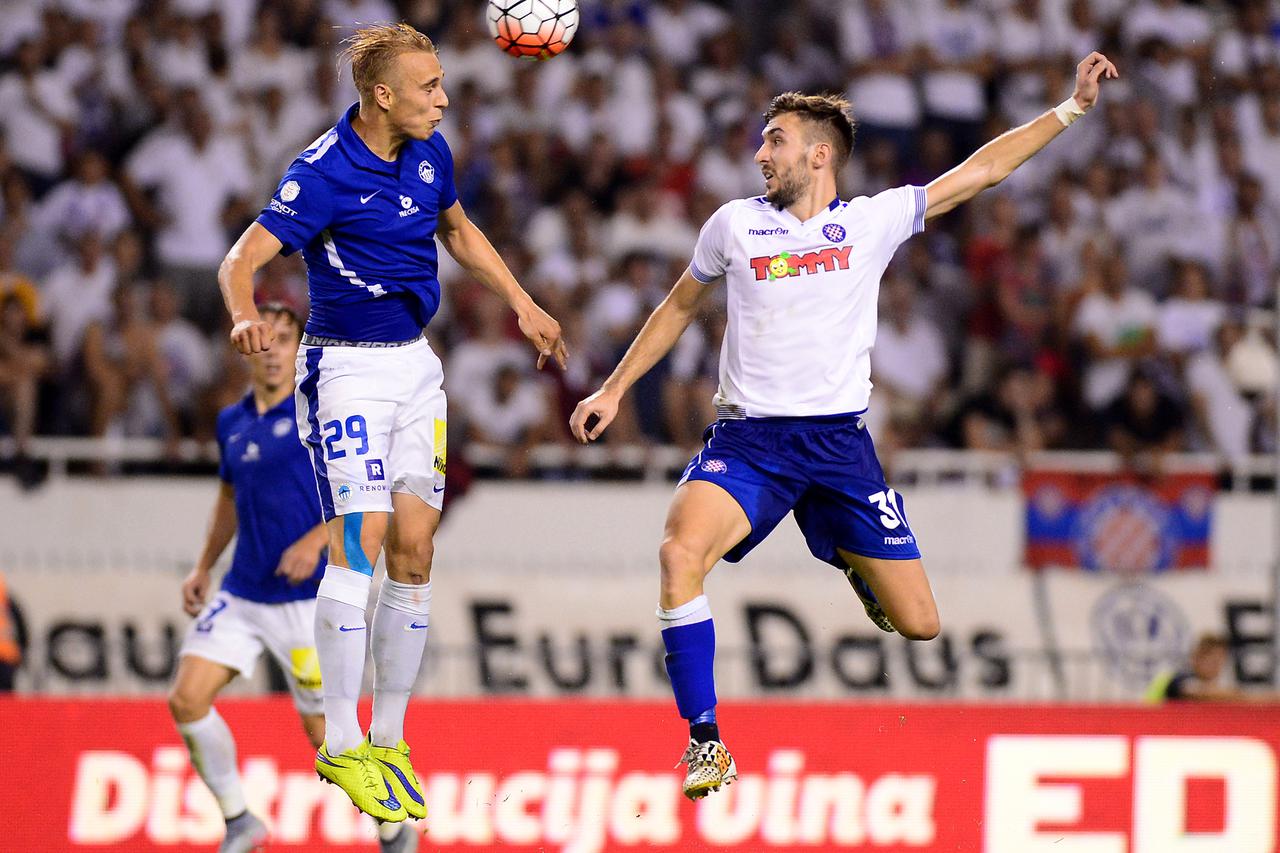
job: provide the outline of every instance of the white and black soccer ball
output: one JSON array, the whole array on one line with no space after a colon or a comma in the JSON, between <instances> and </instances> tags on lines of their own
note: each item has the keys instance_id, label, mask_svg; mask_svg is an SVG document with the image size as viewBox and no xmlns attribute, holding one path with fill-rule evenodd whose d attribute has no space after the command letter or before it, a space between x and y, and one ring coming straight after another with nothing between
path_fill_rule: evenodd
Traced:
<instances>
[{"instance_id":1,"label":"white and black soccer ball","mask_svg":"<svg viewBox=\"0 0 1280 853\"><path fill-rule=\"evenodd\" d=\"M573 39L579 24L579 12L577 0L489 0L486 16L491 36L501 49L512 56L536 60L545 60L562 52Z\"/></svg>"}]
</instances>

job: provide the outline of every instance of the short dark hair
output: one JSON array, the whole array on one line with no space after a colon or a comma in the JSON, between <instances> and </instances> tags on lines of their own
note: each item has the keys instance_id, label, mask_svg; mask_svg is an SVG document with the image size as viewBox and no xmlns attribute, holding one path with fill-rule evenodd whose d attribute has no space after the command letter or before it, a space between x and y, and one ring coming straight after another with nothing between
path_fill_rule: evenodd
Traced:
<instances>
[{"instance_id":1,"label":"short dark hair","mask_svg":"<svg viewBox=\"0 0 1280 853\"><path fill-rule=\"evenodd\" d=\"M837 170L846 163L852 152L856 125L851 113L851 103L843 97L833 94L806 94L792 91L780 94L773 99L764 115L766 124L785 113L796 113L808 122L820 128L835 151L835 166Z\"/></svg>"},{"instance_id":2,"label":"short dark hair","mask_svg":"<svg viewBox=\"0 0 1280 853\"><path fill-rule=\"evenodd\" d=\"M260 317L268 314L285 317L301 332L303 325L301 314L293 307L282 301L276 300L263 303L258 306Z\"/></svg>"}]
</instances>

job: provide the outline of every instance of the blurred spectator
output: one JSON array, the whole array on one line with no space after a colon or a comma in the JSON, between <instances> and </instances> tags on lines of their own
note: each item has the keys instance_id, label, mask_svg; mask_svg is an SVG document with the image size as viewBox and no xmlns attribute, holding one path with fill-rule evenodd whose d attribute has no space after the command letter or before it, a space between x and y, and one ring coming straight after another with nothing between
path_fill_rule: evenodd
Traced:
<instances>
[{"instance_id":1,"label":"blurred spectator","mask_svg":"<svg viewBox=\"0 0 1280 853\"><path fill-rule=\"evenodd\" d=\"M0 295L0 416L6 423L7 431L15 440L15 458L20 465L25 460L36 423L39 385L50 369L50 359L43 330L35 324L35 317L18 292L10 290Z\"/></svg>"},{"instance_id":2,"label":"blurred spectator","mask_svg":"<svg viewBox=\"0 0 1280 853\"><path fill-rule=\"evenodd\" d=\"M1147 293L1129 285L1127 266L1120 258L1111 258L1102 265L1101 288L1086 295L1080 304L1074 327L1085 345L1087 358L1083 386L1084 401L1093 410L1100 411L1109 406L1121 393L1127 385L1133 366L1154 352L1154 332L1157 316L1156 301Z\"/></svg>"},{"instance_id":3,"label":"blurred spectator","mask_svg":"<svg viewBox=\"0 0 1280 853\"><path fill-rule=\"evenodd\" d=\"M944 340L936 325L918 309L916 288L910 281L895 275L888 275L882 283L881 320L872 357L872 376L877 398L876 405L886 409L882 412L916 434L938 405L943 384L948 378L949 366Z\"/></svg>"},{"instance_id":4,"label":"blurred spectator","mask_svg":"<svg viewBox=\"0 0 1280 853\"><path fill-rule=\"evenodd\" d=\"M1184 449L1184 418L1182 410L1176 403L1160 392L1154 380L1143 372L1134 372L1122 396L1110 405L1103 416L1108 445L1127 459L1152 454L1157 455Z\"/></svg>"},{"instance_id":5,"label":"blurred spectator","mask_svg":"<svg viewBox=\"0 0 1280 853\"><path fill-rule=\"evenodd\" d=\"M922 120L922 108L912 76L917 69L920 21L907 6L887 0L867 0L861 3L850 2L839 4L838 21L841 52L852 77L847 95L858 111L860 145L879 138L888 138L902 157L909 152L914 132Z\"/></svg>"},{"instance_id":6,"label":"blurred spectator","mask_svg":"<svg viewBox=\"0 0 1280 853\"><path fill-rule=\"evenodd\" d=\"M723 9L702 0L657 0L649 11L646 24L651 44L662 59L679 67L688 67L698 58L700 45L728 32L733 20Z\"/></svg>"},{"instance_id":7,"label":"blurred spectator","mask_svg":"<svg viewBox=\"0 0 1280 853\"><path fill-rule=\"evenodd\" d=\"M1250 453L1250 434L1254 421L1254 413L1251 405L1232 380L1227 366L1230 353L1243 336L1243 328L1238 322L1227 321L1215 330L1210 346L1200 351L1191 358L1186 367L1186 381L1196 421L1210 448L1232 462L1238 460Z\"/></svg>"},{"instance_id":8,"label":"blurred spectator","mask_svg":"<svg viewBox=\"0 0 1280 853\"><path fill-rule=\"evenodd\" d=\"M1280 271L1280 220L1276 217L1274 208L1264 202L1261 182L1252 176L1244 175L1237 182L1235 215L1231 218L1227 234L1228 245L1227 268L1237 288L1237 300L1250 305L1260 305L1273 301L1277 275Z\"/></svg>"},{"instance_id":9,"label":"blurred spectator","mask_svg":"<svg viewBox=\"0 0 1280 853\"><path fill-rule=\"evenodd\" d=\"M520 367L504 363L470 401L470 438L477 442L502 446L507 449L504 466L506 475L514 477L526 477L530 470L529 449L548 437L546 426L549 410L545 388L536 380L522 375Z\"/></svg>"},{"instance_id":10,"label":"blurred spectator","mask_svg":"<svg viewBox=\"0 0 1280 853\"><path fill-rule=\"evenodd\" d=\"M1191 651L1186 668L1175 671L1159 673L1148 690L1148 700L1157 702L1280 702L1280 695L1273 693L1246 693L1238 689L1222 686L1218 683L1229 659L1230 645L1225 637L1215 634L1202 634Z\"/></svg>"},{"instance_id":11,"label":"blurred spectator","mask_svg":"<svg viewBox=\"0 0 1280 853\"><path fill-rule=\"evenodd\" d=\"M1177 253L1184 257L1202 244L1202 237L1196 233L1199 224L1193 217L1194 204L1189 195L1168 181L1164 163L1156 152L1147 152L1142 165L1141 182L1118 196L1105 209L1105 218L1108 230L1124 244L1129 269L1135 283L1153 295L1162 296L1169 291L1167 273L1169 259Z\"/></svg>"},{"instance_id":12,"label":"blurred spectator","mask_svg":"<svg viewBox=\"0 0 1280 853\"><path fill-rule=\"evenodd\" d=\"M223 305L216 281L216 270L230 244L225 217L229 206L251 190L251 174L242 142L230 136L216 135L209 115L195 90L184 90L177 99L178 128L159 128L140 142L128 159L126 191L140 219L157 230L156 253L164 275L181 293L184 312L207 331L219 327L222 322ZM155 189L154 202L143 192Z\"/></svg>"},{"instance_id":13,"label":"blurred spectator","mask_svg":"<svg viewBox=\"0 0 1280 853\"><path fill-rule=\"evenodd\" d=\"M961 0L932 0L921 21L927 71L923 81L924 107L928 116L948 129L955 141L955 147L965 156L977 147L981 126L987 115L986 85L996 68L993 53L993 29L991 20L979 5Z\"/></svg>"},{"instance_id":14,"label":"blurred spectator","mask_svg":"<svg viewBox=\"0 0 1280 853\"><path fill-rule=\"evenodd\" d=\"M161 436L172 442L180 433L177 415L168 394L167 374L168 368L158 343L158 328L148 315L145 305L146 293L137 285L126 285L117 289L113 296L111 313L105 318L93 322L85 332L83 354L84 368L92 396L92 434L101 435Z\"/></svg>"},{"instance_id":15,"label":"blurred spectator","mask_svg":"<svg viewBox=\"0 0 1280 853\"><path fill-rule=\"evenodd\" d=\"M117 271L114 262L105 254L101 238L94 232L85 232L70 246L72 257L46 277L41 288L41 303L52 334L52 350L55 366L65 375L74 367L80 355L86 331L93 323L104 320L110 315L113 295L117 287Z\"/></svg>"},{"instance_id":16,"label":"blurred spectator","mask_svg":"<svg viewBox=\"0 0 1280 853\"><path fill-rule=\"evenodd\" d=\"M24 170L36 183L37 194L49 187L59 178L64 166L64 142L73 130L76 111L75 100L68 82L46 66L47 54L44 39L33 36L21 42L14 53L12 70L0 77L0 120L8 153L15 165Z\"/></svg>"},{"instance_id":17,"label":"blurred spectator","mask_svg":"<svg viewBox=\"0 0 1280 853\"><path fill-rule=\"evenodd\" d=\"M479 416L479 411L485 399L491 396L497 374L503 367L524 365L528 362L527 349L507 334L508 313L499 300L493 298L486 293L478 296L471 304L474 332L455 347L449 356L449 381L447 391L451 402L465 421L470 422Z\"/></svg>"},{"instance_id":18,"label":"blurred spectator","mask_svg":"<svg viewBox=\"0 0 1280 853\"><path fill-rule=\"evenodd\" d=\"M251 99L269 90L291 93L291 100L296 99L305 103L309 101L307 90L313 76L314 59L306 52L285 42L283 38L281 12L269 5L263 3L256 17L250 42L231 65L231 79L237 91ZM299 125L293 125L293 133L305 133Z\"/></svg>"},{"instance_id":19,"label":"blurred spectator","mask_svg":"<svg viewBox=\"0 0 1280 853\"><path fill-rule=\"evenodd\" d=\"M75 239L88 231L93 231L105 241L110 243L122 230L131 225L131 217L121 190L109 178L109 163L98 151L85 151L77 159L73 178L59 183L42 201L34 217L34 225L48 233Z\"/></svg>"},{"instance_id":20,"label":"blurred spectator","mask_svg":"<svg viewBox=\"0 0 1280 853\"><path fill-rule=\"evenodd\" d=\"M1157 336L1158 347L1164 352L1179 357L1193 354L1210 346L1213 334L1225 316L1225 307L1220 301L1210 298L1211 286L1208 270L1200 263L1189 261L1178 264L1174 295L1158 307Z\"/></svg>"},{"instance_id":21,"label":"blurred spectator","mask_svg":"<svg viewBox=\"0 0 1280 853\"><path fill-rule=\"evenodd\" d=\"M184 434L192 433L197 416L200 391L212 380L212 354L209 343L195 325L180 315L178 295L168 282L160 281L153 285L150 295L150 309L155 328L155 343L164 366L165 394Z\"/></svg>"},{"instance_id":22,"label":"blurred spectator","mask_svg":"<svg viewBox=\"0 0 1280 853\"><path fill-rule=\"evenodd\" d=\"M1052 380L1045 374L1017 366L1004 370L995 384L994 391L970 398L962 404L953 420L950 431L952 444L966 449L1012 451L1022 456L1032 452L1061 446L1066 432L1066 424L1056 400Z\"/></svg>"}]
</instances>

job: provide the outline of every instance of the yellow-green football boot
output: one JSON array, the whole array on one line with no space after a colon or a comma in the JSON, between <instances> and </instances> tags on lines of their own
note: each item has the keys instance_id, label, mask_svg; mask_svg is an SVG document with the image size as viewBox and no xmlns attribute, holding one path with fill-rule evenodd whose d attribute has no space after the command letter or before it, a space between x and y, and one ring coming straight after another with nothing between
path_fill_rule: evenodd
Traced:
<instances>
[{"instance_id":1,"label":"yellow-green football boot","mask_svg":"<svg viewBox=\"0 0 1280 853\"><path fill-rule=\"evenodd\" d=\"M423 788L410 761L410 749L402 738L395 747L386 747L369 744L369 753L378 765L388 787L402 804L409 817L420 820L427 816L427 808Z\"/></svg>"},{"instance_id":2,"label":"yellow-green football boot","mask_svg":"<svg viewBox=\"0 0 1280 853\"><path fill-rule=\"evenodd\" d=\"M379 820L391 822L404 821L409 814L401 801L388 786L381 771L382 764L371 757L368 742L362 742L356 747L334 756L329 753L325 744L316 753L315 769L320 777L342 789L358 809Z\"/></svg>"}]
</instances>

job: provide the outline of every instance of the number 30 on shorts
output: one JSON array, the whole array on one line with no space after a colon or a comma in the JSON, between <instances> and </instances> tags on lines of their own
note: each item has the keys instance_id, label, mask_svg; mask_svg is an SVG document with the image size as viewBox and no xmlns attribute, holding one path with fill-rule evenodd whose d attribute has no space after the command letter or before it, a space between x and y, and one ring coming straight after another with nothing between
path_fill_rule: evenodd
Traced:
<instances>
[{"instance_id":1,"label":"number 30 on shorts","mask_svg":"<svg viewBox=\"0 0 1280 853\"><path fill-rule=\"evenodd\" d=\"M345 420L345 431L343 421L336 419L323 424L324 440L327 458L333 460L342 458L347 455L347 450L336 446L344 437L344 432L346 438L359 441L359 445L355 449L355 455L364 455L370 452L366 420L362 415L352 415Z\"/></svg>"},{"instance_id":2,"label":"number 30 on shorts","mask_svg":"<svg viewBox=\"0 0 1280 853\"><path fill-rule=\"evenodd\" d=\"M891 530L898 528L903 523L898 501L898 497L892 488L868 496L868 500L874 504L881 512L880 521L886 529Z\"/></svg>"}]
</instances>

